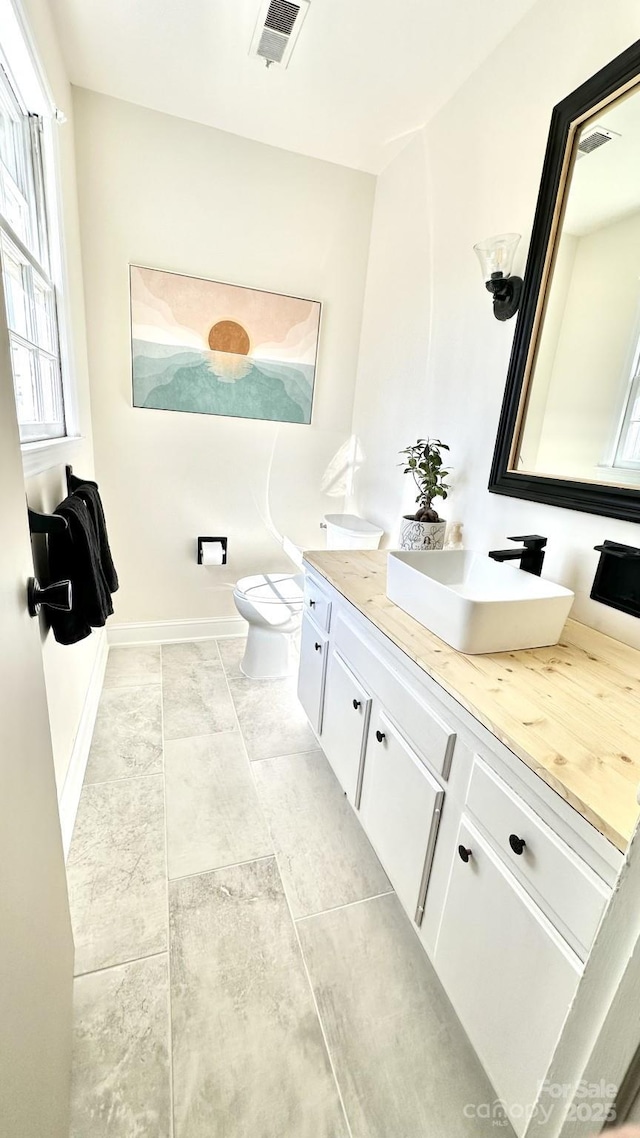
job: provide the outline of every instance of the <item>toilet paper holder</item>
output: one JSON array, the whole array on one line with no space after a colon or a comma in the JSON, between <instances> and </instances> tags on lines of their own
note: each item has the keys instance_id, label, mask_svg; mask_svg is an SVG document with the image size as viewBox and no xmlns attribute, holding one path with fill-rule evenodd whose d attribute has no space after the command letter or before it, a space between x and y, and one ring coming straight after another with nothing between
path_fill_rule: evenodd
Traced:
<instances>
[{"instance_id":1,"label":"toilet paper holder","mask_svg":"<svg viewBox=\"0 0 640 1138\"><path fill-rule=\"evenodd\" d=\"M213 536L199 536L197 540L197 564L203 565L203 544L208 543L219 543L222 547L222 565L227 564L227 537Z\"/></svg>"}]
</instances>

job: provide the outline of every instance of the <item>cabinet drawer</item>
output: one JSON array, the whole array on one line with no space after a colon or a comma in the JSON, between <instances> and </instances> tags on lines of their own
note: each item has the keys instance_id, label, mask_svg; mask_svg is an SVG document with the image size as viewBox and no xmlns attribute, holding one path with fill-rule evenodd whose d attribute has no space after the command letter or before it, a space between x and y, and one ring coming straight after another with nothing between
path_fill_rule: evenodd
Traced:
<instances>
[{"instance_id":1,"label":"cabinet drawer","mask_svg":"<svg viewBox=\"0 0 640 1138\"><path fill-rule=\"evenodd\" d=\"M467 807L486 831L503 859L532 891L555 924L584 959L587 955L603 912L610 895L610 888L498 775L476 756L468 791Z\"/></svg>"},{"instance_id":2,"label":"cabinet drawer","mask_svg":"<svg viewBox=\"0 0 640 1138\"><path fill-rule=\"evenodd\" d=\"M370 644L365 644L347 622L338 619L335 630L335 644L341 653L371 691L376 694L393 719L401 725L403 732L436 773L447 779L456 739L456 732L444 719L439 705L427 706L424 701L425 694L408 686L405 677L398 674L373 652Z\"/></svg>"},{"instance_id":3,"label":"cabinet drawer","mask_svg":"<svg viewBox=\"0 0 640 1138\"><path fill-rule=\"evenodd\" d=\"M298 697L314 730L319 734L322 727L322 715L326 666L328 650L328 636L317 628L312 620L305 614L302 622L298 684Z\"/></svg>"},{"instance_id":4,"label":"cabinet drawer","mask_svg":"<svg viewBox=\"0 0 640 1138\"><path fill-rule=\"evenodd\" d=\"M372 715L367 743L360 804L360 815L364 829L379 857L407 913L417 924L421 924L444 792L406 741L402 738L381 710Z\"/></svg>"},{"instance_id":5,"label":"cabinet drawer","mask_svg":"<svg viewBox=\"0 0 640 1138\"><path fill-rule=\"evenodd\" d=\"M339 782L352 804L359 805L360 776L362 760L372 701L369 694L358 681L339 654L334 651L328 663L322 728L322 746Z\"/></svg>"},{"instance_id":6,"label":"cabinet drawer","mask_svg":"<svg viewBox=\"0 0 640 1138\"><path fill-rule=\"evenodd\" d=\"M458 833L435 955L436 971L498 1096L509 1106L521 1108L510 1117L517 1134L522 1135L529 1121L521 1106L536 1102L539 1085L544 1078L581 973L580 961L486 842L463 816ZM458 845L469 860L463 861L458 852Z\"/></svg>"},{"instance_id":7,"label":"cabinet drawer","mask_svg":"<svg viewBox=\"0 0 640 1138\"><path fill-rule=\"evenodd\" d=\"M328 631L330 627L331 605L331 601L327 595L315 583L307 574L305 577L304 598L305 612L312 616L315 622L321 630Z\"/></svg>"}]
</instances>

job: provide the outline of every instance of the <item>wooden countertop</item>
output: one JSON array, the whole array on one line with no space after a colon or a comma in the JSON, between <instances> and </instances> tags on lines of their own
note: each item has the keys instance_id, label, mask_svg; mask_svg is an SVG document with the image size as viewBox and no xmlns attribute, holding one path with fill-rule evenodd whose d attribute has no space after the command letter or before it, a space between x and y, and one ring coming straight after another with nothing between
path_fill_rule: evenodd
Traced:
<instances>
[{"instance_id":1,"label":"wooden countertop","mask_svg":"<svg viewBox=\"0 0 640 1138\"><path fill-rule=\"evenodd\" d=\"M463 655L444 643L386 597L387 551L331 551L305 553L305 560L373 624L623 852L627 849L640 810L636 796L640 779L640 652L573 620L568 621L558 646L490 655Z\"/></svg>"}]
</instances>

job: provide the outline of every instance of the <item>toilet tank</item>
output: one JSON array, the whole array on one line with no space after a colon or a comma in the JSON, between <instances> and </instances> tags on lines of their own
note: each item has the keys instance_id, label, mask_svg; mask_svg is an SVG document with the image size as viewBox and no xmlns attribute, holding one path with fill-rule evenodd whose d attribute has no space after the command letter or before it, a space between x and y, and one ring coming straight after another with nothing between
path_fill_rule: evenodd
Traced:
<instances>
[{"instance_id":1,"label":"toilet tank","mask_svg":"<svg viewBox=\"0 0 640 1138\"><path fill-rule=\"evenodd\" d=\"M326 549L377 549L384 531L380 528L360 517L352 514L329 514L324 516L327 532Z\"/></svg>"}]
</instances>

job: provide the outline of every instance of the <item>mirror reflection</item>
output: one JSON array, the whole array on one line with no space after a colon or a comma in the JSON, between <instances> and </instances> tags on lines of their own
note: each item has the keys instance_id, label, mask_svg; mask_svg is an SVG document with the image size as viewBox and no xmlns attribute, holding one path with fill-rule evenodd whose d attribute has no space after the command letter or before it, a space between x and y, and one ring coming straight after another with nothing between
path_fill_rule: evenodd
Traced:
<instances>
[{"instance_id":1,"label":"mirror reflection","mask_svg":"<svg viewBox=\"0 0 640 1138\"><path fill-rule=\"evenodd\" d=\"M556 246L551 280L511 468L517 471L623 486L640 486L640 90L636 89L590 118L575 135L569 187Z\"/></svg>"}]
</instances>

